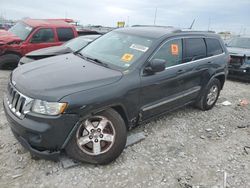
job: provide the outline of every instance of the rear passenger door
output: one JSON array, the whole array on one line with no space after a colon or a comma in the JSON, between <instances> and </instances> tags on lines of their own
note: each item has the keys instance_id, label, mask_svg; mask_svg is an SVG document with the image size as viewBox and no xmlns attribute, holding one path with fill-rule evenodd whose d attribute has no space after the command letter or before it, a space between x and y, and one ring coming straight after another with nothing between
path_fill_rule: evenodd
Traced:
<instances>
[{"instance_id":1,"label":"rear passenger door","mask_svg":"<svg viewBox=\"0 0 250 188\"><path fill-rule=\"evenodd\" d=\"M75 37L74 32L72 28L57 28L56 30L58 41L63 42L65 42L74 38Z\"/></svg>"},{"instance_id":2,"label":"rear passenger door","mask_svg":"<svg viewBox=\"0 0 250 188\"><path fill-rule=\"evenodd\" d=\"M180 82L180 84L184 92L185 90L188 94L188 92L197 91L190 95L186 95L183 99L184 102L187 102L191 100L195 100L203 86L206 79L209 78L208 68L210 63L207 58L207 54L206 45L204 38L202 37L196 36L198 37L188 38L184 38L183 41L183 60L182 71L183 69L182 79Z\"/></svg>"},{"instance_id":3,"label":"rear passenger door","mask_svg":"<svg viewBox=\"0 0 250 188\"><path fill-rule=\"evenodd\" d=\"M215 70L212 69L218 69L220 62L218 62L218 58L216 56L222 53L223 53L220 43L217 39L213 38L208 38L201 36L197 37L191 38L185 38L184 41L183 64L186 65L182 67L185 69L186 74L185 78L182 82L183 88L185 88L185 90L192 88L198 88L202 89L206 86L209 81L211 77L211 75Z\"/></svg>"}]
</instances>

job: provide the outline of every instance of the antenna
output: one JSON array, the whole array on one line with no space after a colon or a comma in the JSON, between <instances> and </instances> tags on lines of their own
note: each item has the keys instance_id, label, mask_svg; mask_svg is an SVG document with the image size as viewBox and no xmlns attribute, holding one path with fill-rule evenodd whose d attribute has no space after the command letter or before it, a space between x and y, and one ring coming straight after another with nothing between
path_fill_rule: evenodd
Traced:
<instances>
[{"instance_id":1,"label":"antenna","mask_svg":"<svg viewBox=\"0 0 250 188\"><path fill-rule=\"evenodd\" d=\"M191 30L194 24L196 19L194 19L191 24L189 28Z\"/></svg>"},{"instance_id":2,"label":"antenna","mask_svg":"<svg viewBox=\"0 0 250 188\"><path fill-rule=\"evenodd\" d=\"M209 16L208 28L208 32L210 30L211 18Z\"/></svg>"},{"instance_id":3,"label":"antenna","mask_svg":"<svg viewBox=\"0 0 250 188\"><path fill-rule=\"evenodd\" d=\"M156 24L156 20L157 12L157 7L155 10L154 22L154 26Z\"/></svg>"}]
</instances>

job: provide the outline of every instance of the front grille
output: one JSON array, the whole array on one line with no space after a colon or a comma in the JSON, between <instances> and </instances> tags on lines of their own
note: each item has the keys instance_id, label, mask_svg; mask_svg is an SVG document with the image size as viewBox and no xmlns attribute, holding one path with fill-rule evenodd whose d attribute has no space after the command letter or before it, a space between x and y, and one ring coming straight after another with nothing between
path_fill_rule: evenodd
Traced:
<instances>
[{"instance_id":1,"label":"front grille","mask_svg":"<svg viewBox=\"0 0 250 188\"><path fill-rule=\"evenodd\" d=\"M14 114L20 118L23 118L26 113L29 112L29 106L32 100L32 99L22 94L18 91L9 83L8 85L7 96L7 102L10 109Z\"/></svg>"}]
</instances>

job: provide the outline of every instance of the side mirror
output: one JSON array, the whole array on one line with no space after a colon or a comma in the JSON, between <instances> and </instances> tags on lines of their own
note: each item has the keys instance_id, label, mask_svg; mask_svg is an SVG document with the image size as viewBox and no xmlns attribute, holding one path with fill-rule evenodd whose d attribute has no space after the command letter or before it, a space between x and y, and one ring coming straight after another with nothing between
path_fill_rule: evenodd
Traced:
<instances>
[{"instance_id":1,"label":"side mirror","mask_svg":"<svg viewBox=\"0 0 250 188\"><path fill-rule=\"evenodd\" d=\"M154 59L150 61L149 66L148 65L145 69L145 72L149 73L153 73L160 72L165 70L165 67L166 61L162 59Z\"/></svg>"}]
</instances>

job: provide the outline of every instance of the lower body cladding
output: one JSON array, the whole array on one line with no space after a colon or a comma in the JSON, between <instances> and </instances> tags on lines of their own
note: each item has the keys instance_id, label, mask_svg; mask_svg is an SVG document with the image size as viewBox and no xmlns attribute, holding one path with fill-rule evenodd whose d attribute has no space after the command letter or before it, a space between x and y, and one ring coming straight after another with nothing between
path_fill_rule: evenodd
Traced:
<instances>
[{"instance_id":1,"label":"lower body cladding","mask_svg":"<svg viewBox=\"0 0 250 188\"><path fill-rule=\"evenodd\" d=\"M229 71L228 78L233 78L246 81L250 81L250 67L246 69L242 68L237 68L239 69L233 68L229 68Z\"/></svg>"},{"instance_id":2,"label":"lower body cladding","mask_svg":"<svg viewBox=\"0 0 250 188\"><path fill-rule=\"evenodd\" d=\"M43 158L53 160L57 160L61 152L66 145L69 138L70 138L70 134L74 127L77 123L79 119L78 115L68 114L63 114L59 116L51 117L39 115L31 115L27 114L22 120L15 115L14 115L8 106L6 98L4 98L4 110L12 131L17 140L22 144L22 146L29 150L31 154Z\"/></svg>"}]
</instances>

